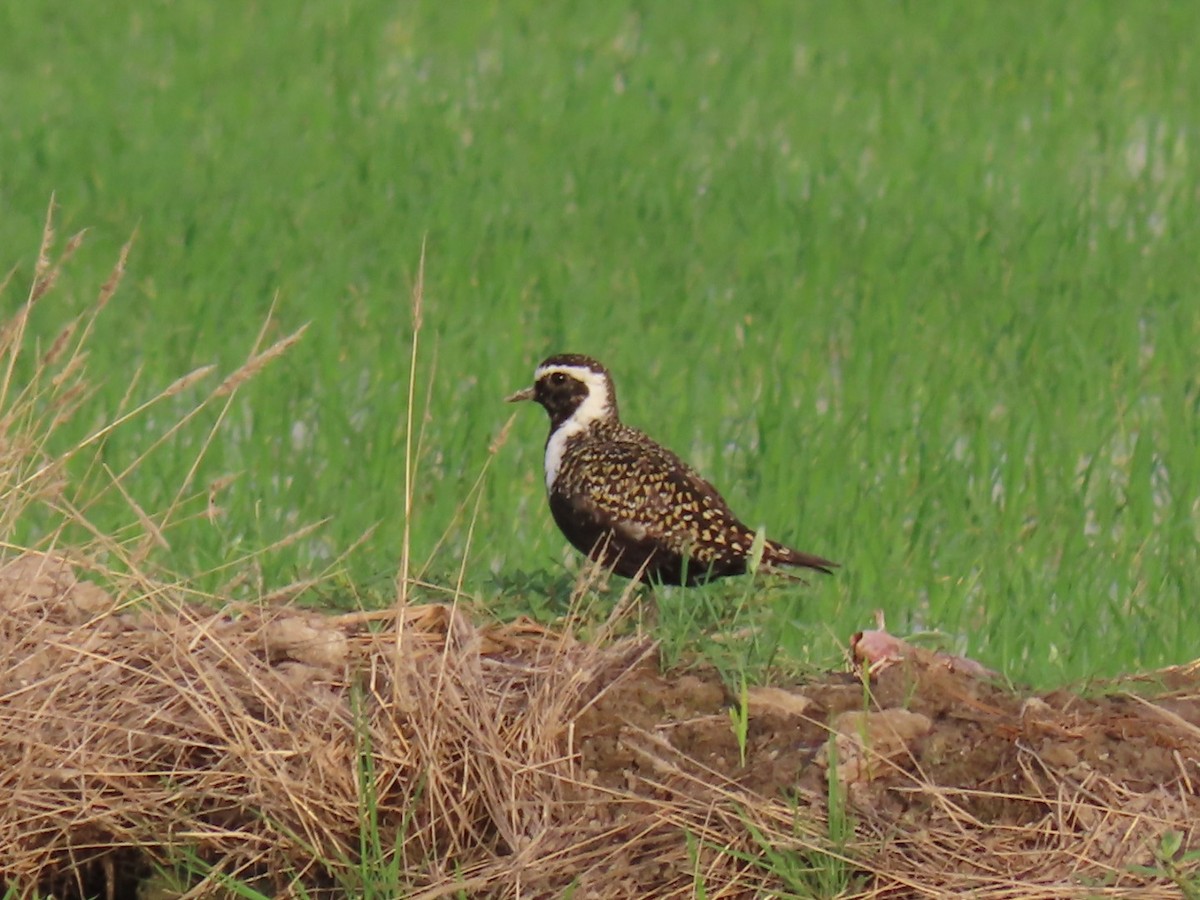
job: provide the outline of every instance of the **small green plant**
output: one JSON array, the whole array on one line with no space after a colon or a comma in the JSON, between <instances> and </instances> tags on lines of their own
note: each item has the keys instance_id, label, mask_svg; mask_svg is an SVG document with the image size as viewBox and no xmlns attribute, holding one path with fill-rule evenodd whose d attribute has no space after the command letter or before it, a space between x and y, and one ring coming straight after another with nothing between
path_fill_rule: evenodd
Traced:
<instances>
[{"instance_id":1,"label":"small green plant","mask_svg":"<svg viewBox=\"0 0 1200 900\"><path fill-rule=\"evenodd\" d=\"M761 564L766 543L766 528L760 527L756 532L752 543L750 555L747 565L748 572L752 575L756 574Z\"/></svg>"},{"instance_id":2,"label":"small green plant","mask_svg":"<svg viewBox=\"0 0 1200 900\"><path fill-rule=\"evenodd\" d=\"M389 844L383 839L380 823L374 752L369 727L369 718L364 706L362 686L356 683L352 691L352 706L357 724L357 772L359 783L359 855L342 878L343 886L351 895L369 900L392 900L407 894L404 843L410 827L420 788L414 792L413 802L408 804L393 841Z\"/></svg>"},{"instance_id":3,"label":"small green plant","mask_svg":"<svg viewBox=\"0 0 1200 900\"><path fill-rule=\"evenodd\" d=\"M733 732L738 745L740 766L745 767L749 719L749 705L748 684L744 672L740 678L739 700L737 705L728 710Z\"/></svg>"},{"instance_id":4,"label":"small green plant","mask_svg":"<svg viewBox=\"0 0 1200 900\"><path fill-rule=\"evenodd\" d=\"M1179 888L1184 900L1200 900L1200 848L1184 850L1183 846L1184 834L1175 830L1167 830L1162 835L1158 845L1154 850L1155 864L1151 866L1135 866L1130 868L1134 873L1168 880Z\"/></svg>"},{"instance_id":5,"label":"small green plant","mask_svg":"<svg viewBox=\"0 0 1200 900\"><path fill-rule=\"evenodd\" d=\"M691 831L685 833L686 848L693 875L692 880L692 895L695 900L707 900L708 896L705 879L701 870L700 842Z\"/></svg>"},{"instance_id":6,"label":"small green plant","mask_svg":"<svg viewBox=\"0 0 1200 900\"><path fill-rule=\"evenodd\" d=\"M838 757L835 736L831 734L827 743L827 835L832 846L839 851L837 880L841 881L846 880L845 864L843 855L854 835L854 824L846 805L846 797L838 772Z\"/></svg>"},{"instance_id":7,"label":"small green plant","mask_svg":"<svg viewBox=\"0 0 1200 900\"><path fill-rule=\"evenodd\" d=\"M228 873L202 859L194 847L183 847L177 852L169 863L156 865L156 876L138 892L145 888L149 896L182 896L197 888L202 882L220 887L231 896L251 900L268 900L273 895L261 892L249 882ZM303 898L305 894L302 885L293 885L295 896Z\"/></svg>"},{"instance_id":8,"label":"small green plant","mask_svg":"<svg viewBox=\"0 0 1200 900\"><path fill-rule=\"evenodd\" d=\"M860 890L863 879L850 856L850 845L854 835L853 821L846 807L845 793L839 780L836 749L831 736L828 754L829 764L827 778L827 822L823 841L810 839L802 827L805 813L797 804L793 810L794 820L793 837L801 840L790 846L776 836L768 834L747 819L746 827L758 848L758 854L736 854L741 858L767 870L780 885L770 896L789 898L834 898Z\"/></svg>"}]
</instances>

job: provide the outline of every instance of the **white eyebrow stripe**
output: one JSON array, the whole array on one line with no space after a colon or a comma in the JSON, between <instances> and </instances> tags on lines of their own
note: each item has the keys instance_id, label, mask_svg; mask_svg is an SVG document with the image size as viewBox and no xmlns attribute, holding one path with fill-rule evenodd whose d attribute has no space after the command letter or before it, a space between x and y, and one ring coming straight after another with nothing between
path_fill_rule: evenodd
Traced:
<instances>
[{"instance_id":1,"label":"white eyebrow stripe","mask_svg":"<svg viewBox=\"0 0 1200 900\"><path fill-rule=\"evenodd\" d=\"M565 364L541 365L535 370L534 381L540 380L543 376L555 372L561 372L586 383L591 378L605 379L604 374L593 371L590 367Z\"/></svg>"}]
</instances>

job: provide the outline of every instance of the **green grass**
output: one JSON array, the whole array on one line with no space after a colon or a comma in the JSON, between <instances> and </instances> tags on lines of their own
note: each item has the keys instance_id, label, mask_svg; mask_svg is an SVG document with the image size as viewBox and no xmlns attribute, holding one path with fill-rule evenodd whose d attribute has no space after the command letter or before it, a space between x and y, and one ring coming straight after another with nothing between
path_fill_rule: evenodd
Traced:
<instances>
[{"instance_id":1,"label":"green grass","mask_svg":"<svg viewBox=\"0 0 1200 900\"><path fill-rule=\"evenodd\" d=\"M243 359L271 303L278 300L276 337L311 319L304 342L247 389L199 473L206 482L233 473L222 520L181 525L164 562L183 572L203 571L323 518L327 527L264 561L268 582L322 571L372 525L378 530L347 562L345 584L385 594L400 555L411 288L423 239L428 243L419 397L429 396L411 535L419 564L454 519L511 410L500 403L550 351L589 351L615 370L624 414L711 475L750 523L846 566L807 590L773 591L765 615L783 652L823 662L880 607L894 630L932 627L958 637L958 648L1039 683L1185 660L1200 642L1200 565L1197 252L1197 11L1189 6L761 3L750 7L504 3L460 9L443 3L149 4L118 1L100 6L7 4L1 13L0 247L21 291L32 269L45 203L55 193L64 230L92 229L65 292L83 304L135 229L130 273L92 348L96 411L114 408L137 371L136 397L147 396L198 364ZM492 604L538 604L537 586L563 584L564 545L545 511L540 472L543 417L524 408L483 484L464 586ZM162 508L192 462L207 419L129 485L146 509ZM426 574L451 582L466 543L469 504ZM154 431L114 434L104 452L115 464L134 456ZM72 309L45 307L35 326L49 336Z\"/></svg>"}]
</instances>

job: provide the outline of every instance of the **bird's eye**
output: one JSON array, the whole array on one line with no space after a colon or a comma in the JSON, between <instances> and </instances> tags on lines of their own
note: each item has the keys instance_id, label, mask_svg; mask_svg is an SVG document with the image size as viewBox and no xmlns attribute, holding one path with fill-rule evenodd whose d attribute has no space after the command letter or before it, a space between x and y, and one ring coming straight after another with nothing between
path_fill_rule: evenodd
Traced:
<instances>
[{"instance_id":1,"label":"bird's eye","mask_svg":"<svg viewBox=\"0 0 1200 900\"><path fill-rule=\"evenodd\" d=\"M566 383L568 377L562 372L553 372L550 376L550 383L553 385L560 386Z\"/></svg>"}]
</instances>

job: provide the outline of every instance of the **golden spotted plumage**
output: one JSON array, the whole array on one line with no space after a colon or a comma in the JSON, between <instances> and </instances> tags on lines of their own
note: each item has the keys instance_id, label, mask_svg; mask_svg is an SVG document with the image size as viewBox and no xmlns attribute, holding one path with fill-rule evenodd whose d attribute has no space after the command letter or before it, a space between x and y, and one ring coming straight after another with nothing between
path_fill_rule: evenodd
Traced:
<instances>
[{"instance_id":1,"label":"golden spotted plumage","mask_svg":"<svg viewBox=\"0 0 1200 900\"><path fill-rule=\"evenodd\" d=\"M672 452L655 443L640 431L618 422L604 421L568 441L554 489L571 504L587 506L613 526L651 539L676 554L688 553L701 564L728 563L746 556L750 551L755 535L739 522L719 494Z\"/></svg>"},{"instance_id":2,"label":"golden spotted plumage","mask_svg":"<svg viewBox=\"0 0 1200 900\"><path fill-rule=\"evenodd\" d=\"M670 584L692 584L746 572L756 535L736 517L716 490L674 454L638 430L620 423L611 377L603 366L589 357L567 354L548 358L536 369L534 386L511 396L509 400L535 400L547 410L552 424L546 450L546 479L551 511L558 526L575 547L626 577L643 577ZM828 573L835 563L766 540L761 561L768 567L787 566L807 567Z\"/></svg>"}]
</instances>

